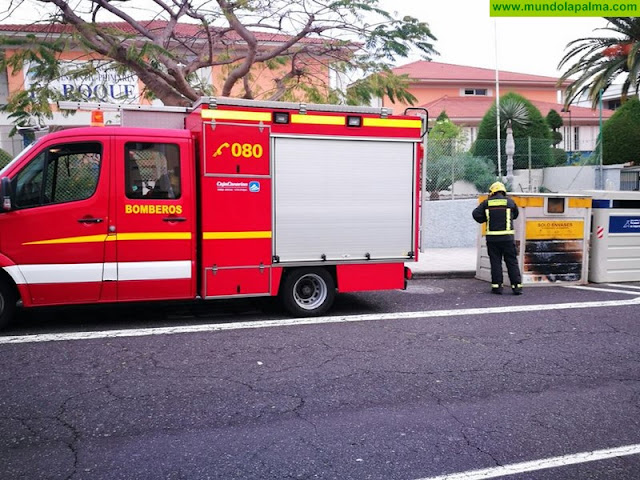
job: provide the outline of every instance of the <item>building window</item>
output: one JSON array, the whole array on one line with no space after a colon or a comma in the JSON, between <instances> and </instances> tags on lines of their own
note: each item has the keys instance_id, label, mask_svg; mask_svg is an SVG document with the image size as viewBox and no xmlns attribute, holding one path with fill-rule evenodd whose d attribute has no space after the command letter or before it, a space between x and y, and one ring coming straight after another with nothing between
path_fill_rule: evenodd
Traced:
<instances>
[{"instance_id":1,"label":"building window","mask_svg":"<svg viewBox=\"0 0 640 480\"><path fill-rule=\"evenodd\" d=\"M7 69L3 70L0 70L0 104L3 105L7 103L9 96L8 78Z\"/></svg>"},{"instance_id":2,"label":"building window","mask_svg":"<svg viewBox=\"0 0 640 480\"><path fill-rule=\"evenodd\" d=\"M488 96L489 93L487 88L465 88L463 92L464 96Z\"/></svg>"},{"instance_id":3,"label":"building window","mask_svg":"<svg viewBox=\"0 0 640 480\"><path fill-rule=\"evenodd\" d=\"M608 100L607 103L607 108L613 110L614 110L620 107L621 105L621 99L614 99L612 100Z\"/></svg>"}]
</instances>

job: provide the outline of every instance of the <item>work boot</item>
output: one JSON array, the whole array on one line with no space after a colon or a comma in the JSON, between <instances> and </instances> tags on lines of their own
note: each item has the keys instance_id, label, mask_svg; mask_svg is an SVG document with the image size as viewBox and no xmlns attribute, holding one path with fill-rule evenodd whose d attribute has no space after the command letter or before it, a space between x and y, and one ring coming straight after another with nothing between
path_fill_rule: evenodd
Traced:
<instances>
[{"instance_id":1,"label":"work boot","mask_svg":"<svg viewBox=\"0 0 640 480\"><path fill-rule=\"evenodd\" d=\"M517 285L512 288L513 295L521 295L523 294L522 287L521 285Z\"/></svg>"},{"instance_id":2,"label":"work boot","mask_svg":"<svg viewBox=\"0 0 640 480\"><path fill-rule=\"evenodd\" d=\"M502 293L502 286L497 284L492 284L492 286L491 293L501 295Z\"/></svg>"}]
</instances>

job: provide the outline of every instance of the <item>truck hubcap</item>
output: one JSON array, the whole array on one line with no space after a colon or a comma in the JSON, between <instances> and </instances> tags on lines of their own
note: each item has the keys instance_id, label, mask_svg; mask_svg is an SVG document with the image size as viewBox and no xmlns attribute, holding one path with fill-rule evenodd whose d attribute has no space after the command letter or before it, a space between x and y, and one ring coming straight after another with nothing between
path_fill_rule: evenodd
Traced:
<instances>
[{"instance_id":1,"label":"truck hubcap","mask_svg":"<svg viewBox=\"0 0 640 480\"><path fill-rule=\"evenodd\" d=\"M297 304L303 309L310 310L317 308L324 303L327 297L327 287L322 278L314 274L309 274L299 279L294 286L294 297Z\"/></svg>"}]
</instances>

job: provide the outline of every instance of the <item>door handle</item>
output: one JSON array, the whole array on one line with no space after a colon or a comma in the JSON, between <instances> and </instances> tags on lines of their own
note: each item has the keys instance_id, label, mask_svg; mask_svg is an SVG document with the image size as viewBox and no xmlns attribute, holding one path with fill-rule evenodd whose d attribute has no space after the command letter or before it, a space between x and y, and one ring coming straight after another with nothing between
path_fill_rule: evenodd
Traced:
<instances>
[{"instance_id":1,"label":"door handle","mask_svg":"<svg viewBox=\"0 0 640 480\"><path fill-rule=\"evenodd\" d=\"M184 217L166 217L162 219L165 222L185 222L187 219Z\"/></svg>"},{"instance_id":2,"label":"door handle","mask_svg":"<svg viewBox=\"0 0 640 480\"><path fill-rule=\"evenodd\" d=\"M95 224L103 222L103 219L101 218L83 218L76 220L80 223L92 224L96 223Z\"/></svg>"}]
</instances>

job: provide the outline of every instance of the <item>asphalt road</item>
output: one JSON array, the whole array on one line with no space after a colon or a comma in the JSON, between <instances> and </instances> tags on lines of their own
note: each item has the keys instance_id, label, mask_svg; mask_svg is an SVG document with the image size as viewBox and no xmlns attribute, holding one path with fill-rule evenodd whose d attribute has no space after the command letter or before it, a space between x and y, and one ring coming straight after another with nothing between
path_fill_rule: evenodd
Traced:
<instances>
[{"instance_id":1,"label":"asphalt road","mask_svg":"<svg viewBox=\"0 0 640 480\"><path fill-rule=\"evenodd\" d=\"M585 290L554 286L527 288L523 297L489 295L488 284L471 279L420 279L406 291L341 295L330 317L306 323L288 319L264 301L45 310L21 316L21 323L0 335L0 479L12 479L426 479L480 469L492 469L483 476L452 476L447 478L494 478L507 472L499 466L513 466L511 479L562 480L570 479L635 480L640 478L640 454L617 453L589 462L605 449L637 448L640 443L640 286L634 284ZM521 462L533 463L533 471L523 472Z\"/></svg>"}]
</instances>

